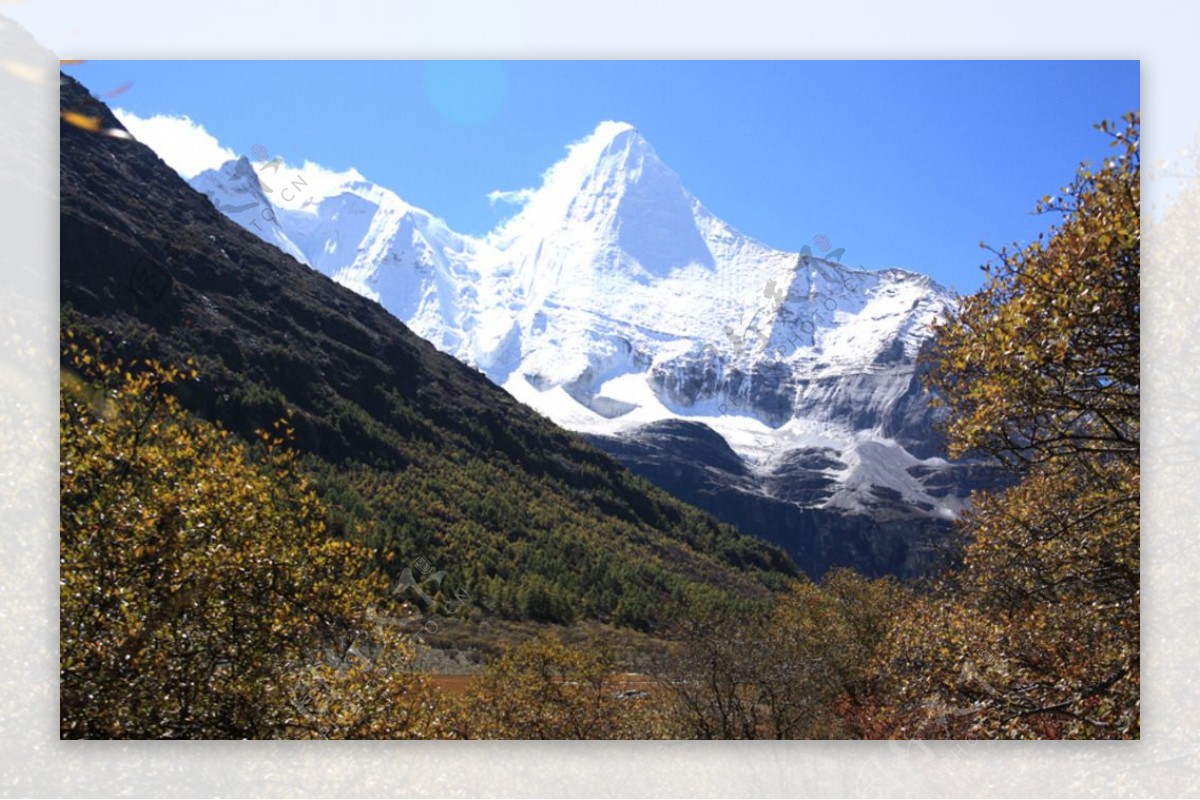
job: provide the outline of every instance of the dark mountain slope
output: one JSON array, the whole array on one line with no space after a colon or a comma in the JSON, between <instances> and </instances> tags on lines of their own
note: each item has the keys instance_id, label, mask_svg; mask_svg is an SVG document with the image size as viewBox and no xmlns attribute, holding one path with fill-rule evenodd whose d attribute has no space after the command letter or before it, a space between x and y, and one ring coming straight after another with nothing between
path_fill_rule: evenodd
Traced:
<instances>
[{"instance_id":1,"label":"dark mountain slope","mask_svg":"<svg viewBox=\"0 0 1200 800\"><path fill-rule=\"evenodd\" d=\"M296 441L331 508L335 529L378 545L382 562L396 573L419 556L446 572L445 585L455 581L509 615L558 620L584 615L650 625L668 598L718 590L732 597L762 595L765 586L778 586L795 571L781 551L738 533L636 478L603 453L521 405L477 372L438 352L379 306L277 251L224 217L146 147L64 123L61 127L61 299L65 323L100 336L106 347L125 357L155 357L174 364L195 357L202 380L179 391L186 406L248 438L290 412ZM99 119L101 128L121 128L111 113L72 78L63 78L61 110Z\"/></svg>"},{"instance_id":2,"label":"dark mountain slope","mask_svg":"<svg viewBox=\"0 0 1200 800\"><path fill-rule=\"evenodd\" d=\"M837 451L822 449L795 450L768 476L755 475L713 430L700 423L668 421L650 424L622 437L587 436L588 440L655 485L747 533L782 547L808 576L817 580L833 567L848 566L867 576L893 575L908 578L934 573L957 558L960 541L951 522L922 516L931 506L909 510L899 494L884 487L874 487L874 516L812 506L831 495L836 483L824 470L840 467ZM972 489L1002 489L1006 476L995 467L961 462L939 467L912 466L909 473L923 480L930 495L967 497Z\"/></svg>"}]
</instances>

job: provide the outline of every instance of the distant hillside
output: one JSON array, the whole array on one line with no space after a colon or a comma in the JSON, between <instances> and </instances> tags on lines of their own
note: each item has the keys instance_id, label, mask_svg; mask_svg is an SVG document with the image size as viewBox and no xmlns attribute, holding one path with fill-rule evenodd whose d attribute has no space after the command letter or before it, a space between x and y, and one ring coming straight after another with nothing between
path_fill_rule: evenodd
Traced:
<instances>
[{"instance_id":1,"label":"distant hillside","mask_svg":"<svg viewBox=\"0 0 1200 800\"><path fill-rule=\"evenodd\" d=\"M179 392L186 407L246 438L290 413L296 444L331 511L333 530L377 546L380 563L396 577L419 559L446 573L442 587L462 587L505 616L552 621L588 617L648 628L657 626L669 601L708 596L729 599L762 597L797 573L783 551L739 533L635 477L608 456L524 406L472 369L439 352L379 306L292 259L227 219L143 145L63 122L61 133L61 300L65 324L100 336L105 345L126 358L152 356L174 364L194 356L202 379ZM106 107L71 78L63 77L61 110L98 119L100 128L122 128Z\"/></svg>"}]
</instances>

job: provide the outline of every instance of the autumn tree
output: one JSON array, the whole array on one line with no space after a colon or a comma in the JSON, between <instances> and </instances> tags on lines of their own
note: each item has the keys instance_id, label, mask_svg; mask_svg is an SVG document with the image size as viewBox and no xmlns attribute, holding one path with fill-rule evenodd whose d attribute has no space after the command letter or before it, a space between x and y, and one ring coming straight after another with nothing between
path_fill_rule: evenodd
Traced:
<instances>
[{"instance_id":1,"label":"autumn tree","mask_svg":"<svg viewBox=\"0 0 1200 800\"><path fill-rule=\"evenodd\" d=\"M931 384L950 409L949 435L954 456L971 450L988 453L1010 466L1056 469L1081 460L1089 464L1114 459L1136 463L1139 438L1140 187L1139 128L1137 115L1129 115L1127 128L1117 132L1107 122L1099 126L1121 150L1096 171L1084 166L1062 197L1045 197L1038 203L1037 212L1062 214L1064 221L1032 245L1015 252L1001 251L999 265L990 268L984 289L965 299L959 312L937 332L937 368L931 374Z\"/></svg>"},{"instance_id":2,"label":"autumn tree","mask_svg":"<svg viewBox=\"0 0 1200 800\"><path fill-rule=\"evenodd\" d=\"M764 695L764 674L775 662L767 653L768 615L760 608L735 609L722 605L689 607L680 623L678 646L655 671L671 707L671 717L678 721L680 738L715 739L776 738L771 709Z\"/></svg>"},{"instance_id":3,"label":"autumn tree","mask_svg":"<svg viewBox=\"0 0 1200 800\"><path fill-rule=\"evenodd\" d=\"M459 738L464 728L462 705L434 685L429 678L414 671L413 650L415 641L408 626L395 627L396 620L388 621L371 614L370 623L345 651L326 650L323 657L303 665L286 677L288 716L282 733L289 738L306 739L442 739Z\"/></svg>"},{"instance_id":4,"label":"autumn tree","mask_svg":"<svg viewBox=\"0 0 1200 800\"><path fill-rule=\"evenodd\" d=\"M569 646L545 632L512 648L487 666L471 687L466 703L466 736L482 739L627 739L666 738L670 730L655 697L643 689L630 688L621 682L618 662L613 652L600 644Z\"/></svg>"},{"instance_id":5,"label":"autumn tree","mask_svg":"<svg viewBox=\"0 0 1200 800\"><path fill-rule=\"evenodd\" d=\"M1005 491L976 495L960 526L968 540L963 569L941 595L921 600L894 630L879 667L889 687L884 716L892 720L891 736L957 735L991 737L1137 737L1139 699L1140 186L1139 115L1126 115L1124 127L1103 123L1097 128L1111 138L1114 151L1096 170L1084 165L1061 197L1044 197L1037 210L1062 216L1046 237L1018 251L1002 250L981 291L965 299L957 314L938 329L931 387L946 406L951 454L984 453L1013 469L1020 481Z\"/></svg>"},{"instance_id":6,"label":"autumn tree","mask_svg":"<svg viewBox=\"0 0 1200 800\"><path fill-rule=\"evenodd\" d=\"M767 610L733 610L721 607L693 609L684 623L679 647L662 671L662 678L680 736L709 739L779 739L854 738L860 735L858 707L865 694L869 665L892 620L908 601L907 592L891 579L868 580L847 569L831 571L819 585L807 581L797 582Z\"/></svg>"},{"instance_id":7,"label":"autumn tree","mask_svg":"<svg viewBox=\"0 0 1200 800\"><path fill-rule=\"evenodd\" d=\"M66 329L60 399L61 518L60 539L60 734L65 738L173 738L437 735L438 723L417 700L427 689L403 668L410 651L406 642L369 616L389 589L382 576L367 572L368 556L357 546L326 534L323 509L284 444L286 424L267 434L259 456L221 430L184 413L169 389L195 374L157 364L102 360L96 342L82 342Z\"/></svg>"}]
</instances>

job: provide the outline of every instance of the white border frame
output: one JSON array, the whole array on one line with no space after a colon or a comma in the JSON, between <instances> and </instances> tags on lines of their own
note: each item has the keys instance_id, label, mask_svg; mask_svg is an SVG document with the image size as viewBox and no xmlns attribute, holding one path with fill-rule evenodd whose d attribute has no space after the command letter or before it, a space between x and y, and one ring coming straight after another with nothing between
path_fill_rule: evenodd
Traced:
<instances>
[{"instance_id":1,"label":"white border frame","mask_svg":"<svg viewBox=\"0 0 1200 800\"><path fill-rule=\"evenodd\" d=\"M1184 263L1163 264L1152 233L1145 238L1145 389L1143 741L1132 743L681 742L673 743L161 743L59 742L57 712L57 487L54 401L57 371L57 84L0 107L0 262L7 291L0 319L0 492L0 793L21 796L472 796L1145 796L1196 795L1200 790L1197 725L1196 575L1200 574L1200 549L1190 537L1200 516L1196 450L1200 440L1200 329L1194 304L1197 281ZM347 2L338 10L329 2L29 2L0 7L62 58L1125 58L1142 60L1145 164L1173 156L1200 132L1200 103L1195 93L1198 5L1014 2L986 7L932 0L894 4L618 0L584 6L554 1ZM996 124L1011 124L1015 135L1037 135L1018 109L997 109ZM1200 249L1200 207L1186 215L1189 255ZM1146 178L1147 196L1162 196L1172 182Z\"/></svg>"}]
</instances>

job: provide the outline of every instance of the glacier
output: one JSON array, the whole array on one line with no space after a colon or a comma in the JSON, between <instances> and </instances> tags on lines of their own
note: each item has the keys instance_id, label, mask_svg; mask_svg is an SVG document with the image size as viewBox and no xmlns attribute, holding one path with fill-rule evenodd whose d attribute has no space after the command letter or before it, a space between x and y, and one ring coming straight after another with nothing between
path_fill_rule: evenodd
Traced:
<instances>
[{"instance_id":1,"label":"glacier","mask_svg":"<svg viewBox=\"0 0 1200 800\"><path fill-rule=\"evenodd\" d=\"M352 172L344 180L318 187L296 186L284 201L277 176L241 157L190 181L232 219L290 255L377 302L439 348L476 368L527 405L617 454L646 459L650 451L715 434L742 464L726 483L740 492L839 515L860 515L883 523L906 519L950 521L964 509L970 489L982 485L980 466L946 461L934 409L922 386L920 354L930 339L932 325L956 307L953 295L926 276L905 269L858 270L810 253L777 250L739 232L705 209L632 124L608 121L571 146L535 188L495 194L519 205L513 215L483 237L458 234L439 218ZM657 469L683 469L662 449ZM788 475L812 491L790 491Z\"/></svg>"}]
</instances>

